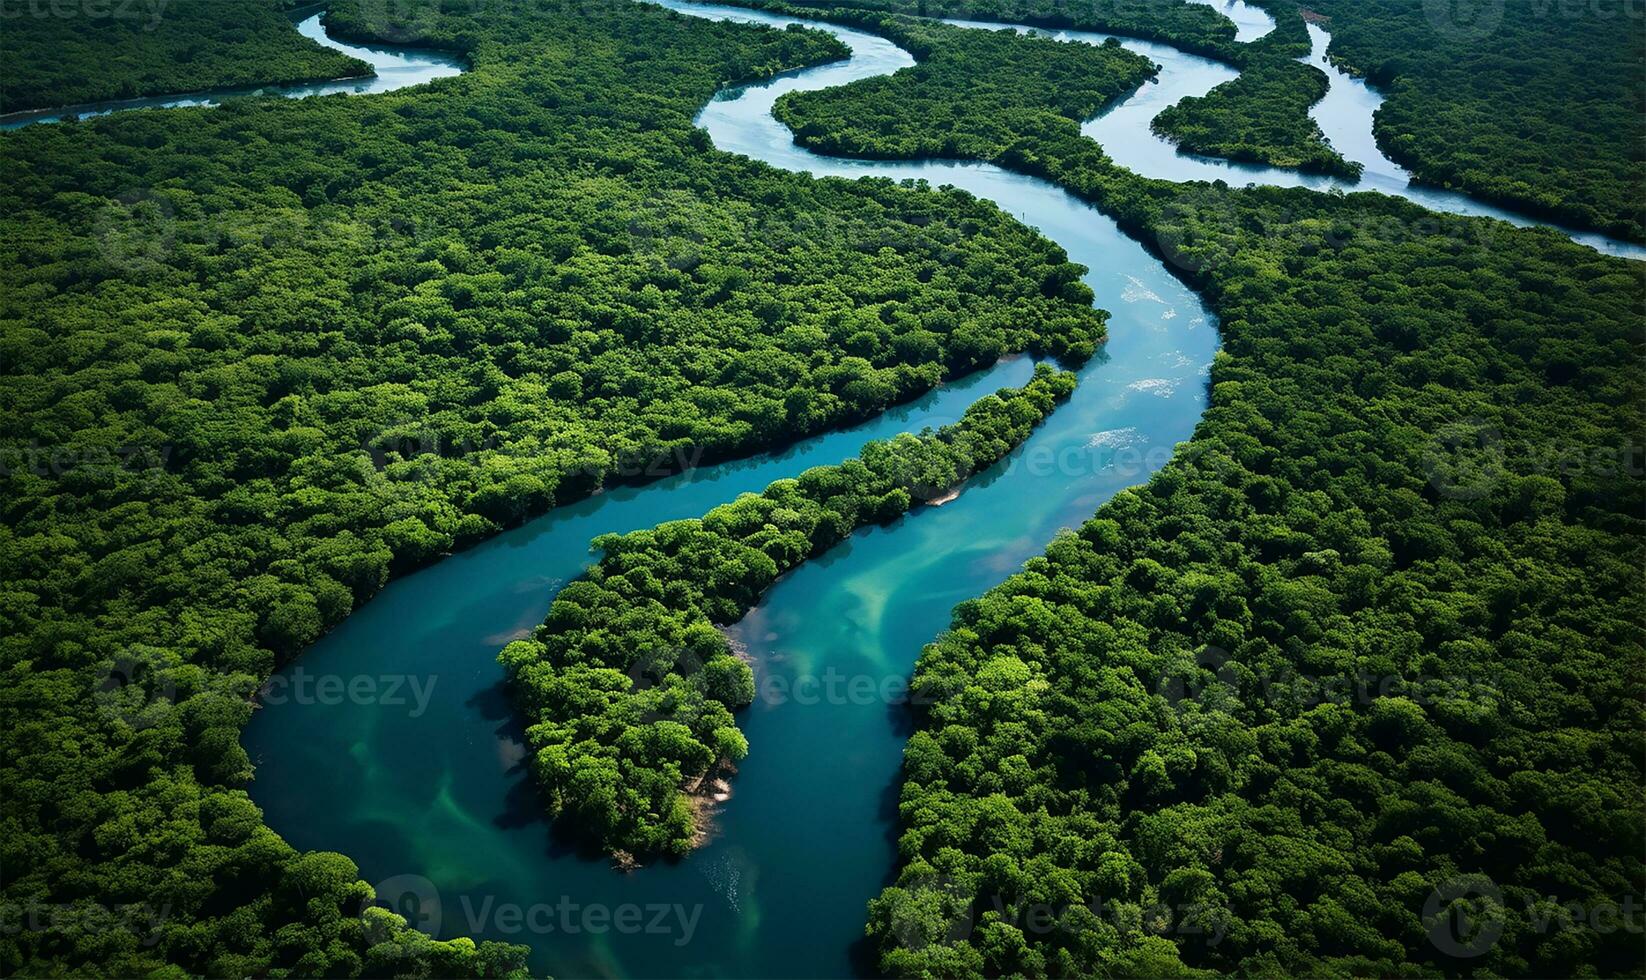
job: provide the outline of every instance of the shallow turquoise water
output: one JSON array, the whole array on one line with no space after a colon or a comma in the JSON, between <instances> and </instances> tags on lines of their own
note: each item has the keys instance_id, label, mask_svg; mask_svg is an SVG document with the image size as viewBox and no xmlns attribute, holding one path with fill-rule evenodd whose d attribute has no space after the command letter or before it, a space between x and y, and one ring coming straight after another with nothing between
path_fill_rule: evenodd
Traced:
<instances>
[{"instance_id":1,"label":"shallow turquoise water","mask_svg":"<svg viewBox=\"0 0 1646 980\"><path fill-rule=\"evenodd\" d=\"M691 515L809 465L844 458L870 437L952 419L981 394L1028 377L1029 361L1016 360L853 433L826 436L774 460L707 471L569 507L391 586L296 663L302 670L377 677L405 673L434 678L431 699L419 718L408 705L281 705L258 712L244 740L260 767L253 793L271 825L297 847L340 850L358 861L367 880L440 899L439 933L485 935L531 944L534 967L562 976L842 976L855 972L851 956L870 899L892 869L895 782L906 729L898 691L920 648L947 624L951 606L996 584L1119 489L1144 481L1202 414L1216 327L1197 299L1111 221L1051 185L987 166L952 163L868 164L820 158L800 150L766 112L784 90L832 85L907 64L907 55L881 39L848 31L855 59L722 94L699 119L719 146L813 173L923 178L966 188L1025 218L1093 270L1085 278L1111 316L1108 346L1082 372L1078 391L1013 457L973 480L959 499L862 533L782 580L732 634L755 659L762 696L740 719L753 748L715 820L717 837L685 860L623 875L557 847L517 761L520 755L494 657L502 642L541 621L554 587L583 568L592 536ZM517 931L494 912L499 906L563 903L675 908L661 933L568 933L546 914ZM771 18L741 10L729 16L751 21Z\"/></svg>"},{"instance_id":2,"label":"shallow turquoise water","mask_svg":"<svg viewBox=\"0 0 1646 980\"><path fill-rule=\"evenodd\" d=\"M714 821L716 837L687 859L623 874L566 850L543 824L494 658L499 646L540 622L557 587L585 568L592 537L691 516L806 467L850 457L865 440L953 420L978 396L1029 377L1031 362L1013 359L858 428L813 439L778 455L713 467L574 504L393 584L281 674L288 691L328 676L369 680L379 698L290 698L259 711L244 736L258 769L252 791L271 825L297 847L348 853L386 898L431 932L528 943L534 968L561 976L847 976L865 908L894 864L895 786L906 715L894 702L920 648L947 624L951 606L996 584L1120 489L1143 482L1190 433L1205 406L1205 378L1216 343L1215 324L1196 297L1108 219L1055 187L985 165L945 162L898 164L821 158L798 148L768 110L782 92L833 86L912 65L908 55L880 37L829 26L854 49L853 59L717 95L699 117L718 147L817 175L911 177L968 188L1034 225L1092 270L1085 279L1112 317L1105 351L1082 371L1078 391L1014 456L974 479L959 499L857 535L784 579L731 634L756 661L761 697L740 718L753 750ZM1124 164L1155 176L1331 186L1331 180L1186 156L1148 133L1158 109L1234 76L1228 67L1160 45L1121 39L1163 65L1162 77L1084 128ZM1366 185L1417 198L1400 169L1374 164L1368 130L1377 95L1333 76L1333 93L1315 112L1344 153L1369 160ZM317 90L384 91L458 70L438 56L350 50L379 66L379 77ZM670 0L681 13L781 25L789 18ZM1255 7L1213 0L1234 15L1245 39L1272 27ZM1453 194L1424 202L1446 211L1482 207ZM214 94L150 101L152 105L202 104ZM1065 40L1099 44L1104 35L1056 31ZM316 17L299 28L323 41Z\"/></svg>"}]
</instances>

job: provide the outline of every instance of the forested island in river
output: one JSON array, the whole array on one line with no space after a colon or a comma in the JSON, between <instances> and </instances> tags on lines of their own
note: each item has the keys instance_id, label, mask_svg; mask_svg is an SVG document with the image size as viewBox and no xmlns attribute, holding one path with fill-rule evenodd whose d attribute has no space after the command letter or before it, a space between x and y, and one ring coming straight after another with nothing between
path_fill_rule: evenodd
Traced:
<instances>
[{"instance_id":1,"label":"forested island in river","mask_svg":"<svg viewBox=\"0 0 1646 980\"><path fill-rule=\"evenodd\" d=\"M1646 12L1626 3L1193 0L141 0L22 2L0 30L1 615L0 972L8 976L1636 976L1646 973L1646 100Z\"/></svg>"}]
</instances>

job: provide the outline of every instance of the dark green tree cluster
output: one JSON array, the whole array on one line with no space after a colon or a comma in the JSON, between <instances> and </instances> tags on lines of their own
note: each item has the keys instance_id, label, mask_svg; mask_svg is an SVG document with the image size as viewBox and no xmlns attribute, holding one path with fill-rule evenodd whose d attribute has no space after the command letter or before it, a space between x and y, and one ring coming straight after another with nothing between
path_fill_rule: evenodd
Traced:
<instances>
[{"instance_id":1,"label":"dark green tree cluster","mask_svg":"<svg viewBox=\"0 0 1646 980\"><path fill-rule=\"evenodd\" d=\"M1078 122L1091 117L1153 75L1150 62L1113 42L1097 47L923 22L901 14L921 8L904 0L883 0L870 5L828 7L775 0L737 0L747 6L852 24L889 37L921 60L912 69L834 89L785 96L774 109L803 145L831 153L897 158L932 156L991 156L991 149L1058 125L1034 114L1045 111ZM1275 31L1250 44L1204 42L1196 31L1166 19L1147 32L1123 14L1131 7L1069 6L1064 12L1024 11L1019 19L994 8L925 7L930 12L1153 37L1224 60L1243 69L1239 78L1168 108L1154 119L1154 130L1192 153L1353 178L1361 170L1328 145L1308 109L1325 94L1329 82L1322 71L1295 60L1309 49L1303 21L1286 0L1272 0L1281 18ZM976 65L999 66L979 74Z\"/></svg>"},{"instance_id":2,"label":"dark green tree cluster","mask_svg":"<svg viewBox=\"0 0 1646 980\"><path fill-rule=\"evenodd\" d=\"M1301 16L1327 14L1332 55L1389 96L1373 124L1382 149L1425 181L1458 189L1527 213L1646 242L1646 91L1637 83L1646 69L1643 11L1631 3L1512 2L1453 4L1415 0L1328 0L1306 5L1290 0L1260 0L1278 24L1273 32L1251 43L1236 43L1227 21L1202 27L1193 14L1168 12L1162 4L972 0L862 0L857 10L960 17L1109 32L1165 42L1240 67L1243 77L1161 113L1156 131L1192 152L1353 177L1355 168L1323 141L1307 110L1324 90L1324 75L1292 62L1310 51ZM1211 10L1183 3L1176 11ZM806 4L817 10L841 4ZM738 0L765 7L764 0Z\"/></svg>"},{"instance_id":3,"label":"dark green tree cluster","mask_svg":"<svg viewBox=\"0 0 1646 980\"><path fill-rule=\"evenodd\" d=\"M1204 189L1137 206L1138 221L1185 261L1221 316L1225 348L1214 365L1211 408L1185 451L1146 487L1123 493L993 593L957 608L952 629L922 653L914 685L928 703L905 755L899 881L871 905L869 930L890 975L1177 975L1193 969L1272 975L1639 975L1645 967L1638 910L1646 882L1641 756L1645 547L1639 270L1544 234L1500 233L1483 243L1480 221L1435 219L1377 196Z\"/></svg>"},{"instance_id":4,"label":"dark green tree cluster","mask_svg":"<svg viewBox=\"0 0 1646 980\"><path fill-rule=\"evenodd\" d=\"M1362 165L1347 161L1326 142L1317 123L1309 116L1309 108L1325 95L1330 83L1322 70L1286 57L1248 58L1240 76L1200 97L1187 97L1156 115L1150 124L1155 132L1175 142L1182 149L1203 155L1352 178L1358 178Z\"/></svg>"},{"instance_id":5,"label":"dark green tree cluster","mask_svg":"<svg viewBox=\"0 0 1646 980\"><path fill-rule=\"evenodd\" d=\"M1646 242L1646 86L1646 7L1624 1L1512 0L1475 4L1426 3L1421 0L1323 0L1309 5L1330 17L1331 55L1362 74L1389 97L1375 119L1374 132L1383 150L1425 180L1461 189L1516 209Z\"/></svg>"},{"instance_id":6,"label":"dark green tree cluster","mask_svg":"<svg viewBox=\"0 0 1646 980\"><path fill-rule=\"evenodd\" d=\"M1209 412L1186 451L1144 489L1124 493L998 590L957 610L952 630L923 653L914 686L926 708L905 756L899 879L870 908L869 933L891 975L1176 975L1199 969L1272 974L1638 975L1645 968L1638 911L1646 885L1642 755L1646 544L1640 267L1576 246L1557 233L1433 214L1394 198L1146 181L1116 168L1070 124L1003 139L990 158L1058 180L1106 209L1205 292L1223 324Z\"/></svg>"},{"instance_id":7,"label":"dark green tree cluster","mask_svg":"<svg viewBox=\"0 0 1646 980\"><path fill-rule=\"evenodd\" d=\"M972 196L878 183L818 182L715 152L690 120L721 82L839 56L840 46L821 34L712 24L632 3L572 14L553 4L447 3L411 37L465 53L474 71L420 89L378 96L254 100L26 128L0 136L0 432L0 861L7 928L0 929L0 973L145 975L167 967L205 975L507 972L519 949L418 944L361 918L355 875L324 859L336 887L305 884L309 863L266 829L241 789L252 767L237 738L260 681L397 575L597 487L772 446L865 416L1014 350L1085 358L1102 337L1102 321L1061 250ZM87 928L74 909L164 908L155 929ZM343 3L332 14L358 31L372 18Z\"/></svg>"},{"instance_id":8,"label":"dark green tree cluster","mask_svg":"<svg viewBox=\"0 0 1646 980\"><path fill-rule=\"evenodd\" d=\"M1036 114L1049 112L1074 122L1088 118L1153 75L1155 68L1148 60L1112 42L1101 47L1019 35L1010 30L984 31L842 8L825 12L790 6L789 11L852 23L889 37L920 60L915 67L832 90L786 94L773 109L776 117L792 126L798 143L821 151L890 158L981 156L1013 133L1036 129ZM763 3L764 9L782 9L779 4ZM975 71L983 63L992 67L985 73Z\"/></svg>"},{"instance_id":9,"label":"dark green tree cluster","mask_svg":"<svg viewBox=\"0 0 1646 980\"><path fill-rule=\"evenodd\" d=\"M749 665L734 655L718 626L738 621L781 575L843 540L859 526L890 522L915 506L938 499L1018 445L1074 388L1075 376L1040 365L1029 385L984 397L952 426L866 445L860 457L835 466L817 467L710 511L704 518L670 522L651 529L595 539L603 557L586 576L562 589L533 638L510 643L500 655L515 699L529 720L530 763L552 814L605 850L633 854L682 854L697 843L702 829L691 795L707 777L742 760L750 748L731 713L755 699L755 682Z\"/></svg>"},{"instance_id":10,"label":"dark green tree cluster","mask_svg":"<svg viewBox=\"0 0 1646 980\"><path fill-rule=\"evenodd\" d=\"M1157 40L1213 57L1227 58L1241 46L1235 43L1236 27L1211 6L1179 0L847 0L732 0L740 5L765 7L770 2L781 2L819 17L827 10L829 19L838 19L839 11L856 11L862 14L892 13L910 16L995 21L1004 24L1023 24L1055 29L1078 29L1110 32L1147 40Z\"/></svg>"},{"instance_id":11,"label":"dark green tree cluster","mask_svg":"<svg viewBox=\"0 0 1646 980\"><path fill-rule=\"evenodd\" d=\"M221 88L370 75L369 65L320 45L294 31L278 0L112 0L84 3L21 0L8 4L0 37L0 61L6 65L4 84L0 86L0 114L93 102Z\"/></svg>"},{"instance_id":12,"label":"dark green tree cluster","mask_svg":"<svg viewBox=\"0 0 1646 980\"><path fill-rule=\"evenodd\" d=\"M890 975L1176 975L1199 970L1270 974L1639 975L1646 967L1639 912L1646 889L1646 794L1642 793L1646 520L1641 269L1541 231L1433 214L1394 198L1146 181L1116 168L1071 123L1002 138L989 158L1060 181L1109 211L1205 292L1223 324L1210 410L1185 451L1144 489L1123 493L998 590L957 610L952 630L922 654L914 686L923 709L905 758L899 879L870 908L869 935Z\"/></svg>"},{"instance_id":13,"label":"dark green tree cluster","mask_svg":"<svg viewBox=\"0 0 1646 980\"><path fill-rule=\"evenodd\" d=\"M1358 177L1362 165L1347 161L1329 144L1308 110L1326 94L1330 83L1322 69L1299 62L1311 50L1302 8L1292 0L1259 0L1255 4L1271 15L1276 27L1256 41L1228 44L1211 55L1241 70L1239 76L1199 97L1187 97L1159 113L1151 124L1154 131L1191 153L1351 178Z\"/></svg>"}]
</instances>

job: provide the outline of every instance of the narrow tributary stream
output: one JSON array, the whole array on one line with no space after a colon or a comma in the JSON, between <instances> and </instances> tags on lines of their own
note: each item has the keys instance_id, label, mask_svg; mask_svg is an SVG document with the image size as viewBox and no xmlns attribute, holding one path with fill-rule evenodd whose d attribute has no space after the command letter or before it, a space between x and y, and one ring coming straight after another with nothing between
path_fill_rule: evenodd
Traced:
<instances>
[{"instance_id":1,"label":"narrow tributary stream","mask_svg":"<svg viewBox=\"0 0 1646 980\"><path fill-rule=\"evenodd\" d=\"M809 20L850 45L852 58L720 93L698 117L717 147L815 176L917 178L960 187L995 202L1062 245L1111 316L1109 343L1082 371L1078 392L1009 459L973 480L957 500L863 532L782 580L733 632L757 662L760 695L741 720L753 749L716 820L716 838L686 859L624 874L569 852L544 826L494 657L500 646L542 620L556 587L585 568L594 536L691 516L806 467L847 458L866 440L953 420L978 396L1029 377L1031 362L1013 359L855 429L812 439L781 453L707 468L573 504L394 583L281 673L282 701L258 711L244 738L258 768L253 794L271 825L295 846L348 853L385 896L433 933L496 938L531 945L534 969L562 976L841 976L851 973L865 907L894 865L895 787L906 717L894 698L920 647L946 625L953 604L986 591L1121 489L1143 482L1191 432L1203 409L1217 326L1196 296L1106 217L1049 183L979 163L862 161L818 156L797 147L769 110L782 93L831 87L909 67L913 58L883 37ZM1186 156L1150 133L1148 123L1161 108L1234 77L1229 67L1158 44L1120 39L1163 66L1160 78L1084 128L1122 164L1155 177L1334 186L1331 180ZM1412 188L1369 138L1376 93L1334 72L1333 93L1314 111L1339 150L1368 164L1363 184L1446 210L1517 218L1457 195ZM318 15L302 20L303 33L378 65L380 80L333 83L286 92L380 91L458 71L454 62L429 54L342 46L325 38ZM782 26L796 21L749 10L670 0L663 4L684 14ZM322 677L370 678L372 697L322 696ZM1266 31L1261 13L1235 3L1244 40ZM151 106L207 104L224 92L142 101ZM1637 247L1579 234L1596 247L1640 255ZM1104 34L1049 32L1066 40L1102 43ZM134 106L111 103L77 108L85 114ZM1321 68L1324 32L1311 27ZM51 116L0 121L7 128Z\"/></svg>"}]
</instances>

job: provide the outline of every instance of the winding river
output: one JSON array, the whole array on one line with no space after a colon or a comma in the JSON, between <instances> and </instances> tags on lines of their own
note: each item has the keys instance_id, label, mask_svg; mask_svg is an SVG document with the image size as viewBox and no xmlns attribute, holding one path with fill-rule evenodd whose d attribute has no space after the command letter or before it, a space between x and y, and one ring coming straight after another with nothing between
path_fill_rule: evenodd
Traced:
<instances>
[{"instance_id":1,"label":"winding river","mask_svg":"<svg viewBox=\"0 0 1646 980\"><path fill-rule=\"evenodd\" d=\"M66 116L92 118L126 110L210 106L231 98L266 95L300 98L333 94L365 94L386 92L459 74L465 70L462 62L445 53L409 47L367 46L351 45L329 37L322 25L322 14L317 7L303 9L292 17L300 34L316 42L371 65L374 75L287 85L264 85L222 88L192 93L89 103L0 115L0 130L17 129L31 124L55 122Z\"/></svg>"},{"instance_id":2,"label":"winding river","mask_svg":"<svg viewBox=\"0 0 1646 980\"><path fill-rule=\"evenodd\" d=\"M270 824L295 846L346 852L391 899L408 892L427 911L438 892L439 916L423 923L441 933L489 936L531 944L534 967L561 976L843 976L856 972L850 957L869 900L894 864L892 804L905 731L902 711L879 694L906 679L919 648L947 625L952 606L996 584L1118 490L1143 481L1192 430L1205 405L1207 370L1217 344L1215 325L1197 298L1109 219L1050 184L989 166L950 162L872 163L819 157L797 147L768 109L783 92L831 86L911 65L908 54L878 36L834 29L855 51L852 59L721 93L698 119L719 147L820 176L918 178L961 187L997 202L1063 245L1111 316L1107 346L1083 371L1078 392L1010 458L977 478L952 503L919 510L890 527L869 529L782 580L733 633L756 661L762 696L740 719L753 748L716 820L717 837L686 860L625 875L566 850L543 823L493 657L502 643L541 622L556 585L582 571L593 536L690 516L809 466L853 456L864 440L952 420L982 393L1027 379L1032 362L1012 359L858 429L811 440L777 457L713 467L566 507L392 585L297 661L287 675L411 676L432 695L426 704L280 704L258 712L244 739L259 768L253 791ZM563 905L668 909L657 933L567 932L555 911ZM767 23L787 22L763 14L670 2L679 11Z\"/></svg>"},{"instance_id":3,"label":"winding river","mask_svg":"<svg viewBox=\"0 0 1646 980\"><path fill-rule=\"evenodd\" d=\"M1204 408L1217 325L1196 296L1108 218L1049 183L986 165L945 161L890 163L822 157L799 148L769 110L782 93L841 85L913 65L909 54L876 35L811 21L851 46L851 59L720 92L698 117L717 147L818 176L916 178L963 188L995 202L1062 245L1111 316L1107 346L1083 369L1077 393L1011 457L974 479L956 500L859 534L783 579L732 633L755 660L761 695L740 719L753 749L715 821L716 837L685 860L625 874L569 850L544 824L494 657L500 646L541 622L556 588L586 567L592 537L691 516L802 469L851 457L865 440L951 421L981 394L1028 379L1033 362L1014 358L862 425L751 460L708 467L572 504L392 584L281 674L283 697L257 712L243 739L258 768L252 791L271 825L296 847L347 853L386 898L429 932L528 943L534 969L562 976L843 976L853 973L865 906L893 868L896 782L906 715L881 694L907 676L920 646L946 626L953 604L986 591L1121 489L1143 482L1192 431ZM1121 39L1163 66L1160 78L1084 128L1122 164L1153 176L1334 186L1342 182L1182 155L1148 130L1158 109L1234 77L1232 68L1158 44ZM1377 96L1357 81L1333 72L1332 92L1314 113L1341 152L1368 165L1362 184L1446 210L1526 221L1455 195L1410 186L1404 171L1383 159L1368 135ZM384 90L460 71L452 60L432 53L353 48L329 41L316 14L300 21L303 33L379 66L379 78L294 88L284 94ZM796 21L755 11L663 0L681 14L782 26ZM203 105L235 92L78 107L82 115L135 106ZM1273 27L1255 7L1218 0L1248 40ZM365 679L374 697L324 693L326 676ZM1595 236L1575 236L1608 251L1646 252ZM1100 44L1106 35L1055 30L1059 39ZM62 109L2 123L10 127L57 117ZM1311 26L1319 65L1327 37Z\"/></svg>"},{"instance_id":4,"label":"winding river","mask_svg":"<svg viewBox=\"0 0 1646 980\"><path fill-rule=\"evenodd\" d=\"M1180 151L1175 144L1153 133L1149 123L1163 110L1190 96L1203 96L1213 88L1239 76L1237 68L1163 44L1097 32L1047 29L959 19L944 19L951 25L976 29L1013 30L1075 43L1100 44L1111 38L1162 67L1158 77L1128 99L1082 125L1081 133L1097 141L1117 164L1140 174L1178 181L1224 181L1235 186L1250 184L1309 187L1316 190L1373 191L1401 197L1438 212L1500 219L1518 227L1549 226L1603 253L1646 260L1646 247L1596 232L1567 228L1480 201L1462 193L1413 181L1413 174L1383 154L1372 134L1372 119L1384 98L1359 78L1346 73L1325 58L1331 35L1317 24L1307 24L1312 50L1304 60L1328 74L1329 92L1311 108L1311 115L1329 142L1346 159L1363 165L1362 177L1355 181L1263 165L1207 157Z\"/></svg>"}]
</instances>

